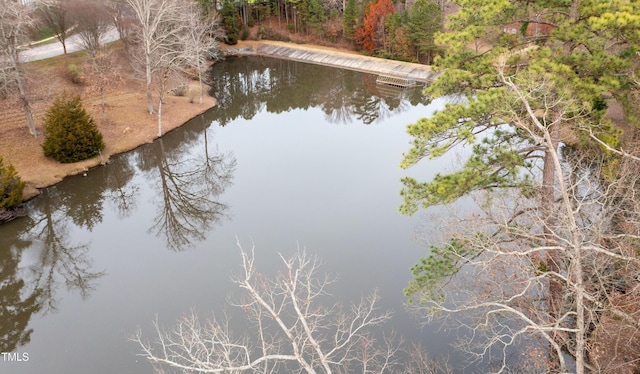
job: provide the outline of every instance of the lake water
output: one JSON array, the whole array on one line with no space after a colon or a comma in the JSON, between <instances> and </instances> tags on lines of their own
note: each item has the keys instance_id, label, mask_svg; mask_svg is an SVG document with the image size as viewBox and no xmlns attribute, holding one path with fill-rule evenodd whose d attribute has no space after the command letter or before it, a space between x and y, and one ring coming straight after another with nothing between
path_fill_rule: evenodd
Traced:
<instances>
[{"instance_id":1,"label":"lake water","mask_svg":"<svg viewBox=\"0 0 640 374\"><path fill-rule=\"evenodd\" d=\"M155 142L114 158L108 166L90 170L87 175L68 178L28 203L29 215L0 227L0 352L14 352L21 361L0 360L0 373L60 373L151 373L151 367L128 338L139 327L149 338L154 317L167 326L192 308L205 316L212 311L235 310L225 304L229 295L239 293L228 278L239 271L240 258L236 240L248 249L254 244L258 268L269 275L279 263L278 253L289 255L302 248L321 257L325 270L339 279L331 290L336 300L347 303L378 289L382 297L381 306L396 312L389 326L409 340L420 340L432 355L452 355L451 336L435 327L423 327L402 308L406 301L402 291L411 277L409 269L427 250L418 241L420 227L438 225L437 218L411 217L399 215L401 178L409 174L426 180L453 160L426 161L407 171L397 167L410 143L405 126L443 106L442 102L427 103L419 89L400 91L376 86L373 75L274 59L242 57L216 65L211 74L215 83L212 93L219 99L220 105Z\"/></svg>"}]
</instances>

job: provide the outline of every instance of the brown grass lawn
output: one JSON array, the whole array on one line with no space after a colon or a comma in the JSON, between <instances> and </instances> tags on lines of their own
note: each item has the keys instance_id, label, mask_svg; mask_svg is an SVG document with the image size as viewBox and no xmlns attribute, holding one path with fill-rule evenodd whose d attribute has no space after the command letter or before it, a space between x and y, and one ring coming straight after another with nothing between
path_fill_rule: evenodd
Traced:
<instances>
[{"instance_id":1,"label":"brown grass lawn","mask_svg":"<svg viewBox=\"0 0 640 374\"><path fill-rule=\"evenodd\" d=\"M146 97L143 82L135 78L132 70L118 49L113 53L118 56L116 66L122 77L122 81L107 93L106 104L106 120L102 121L102 111L100 95L87 83L79 84L72 83L67 74L67 68L71 63L86 69L88 57L82 52L31 63L25 65L28 96L34 115L39 136L35 137L29 134L23 109L15 97L0 99L0 155L7 164L12 164L17 170L20 176L27 184L24 195L25 200L38 195L40 189L59 182L66 176L77 174L107 162L112 155L130 150L157 138L157 116L146 112ZM92 159L70 164L61 164L44 156L41 146L44 140L42 129L44 115L56 96L65 90L69 93L81 95L85 109L91 114L103 135L106 146L101 155ZM163 134L176 128L215 105L215 99L206 95L203 104L198 104L198 94L194 102L187 96L182 97L167 95L163 107L162 122ZM197 91L198 83L193 81L189 84Z\"/></svg>"}]
</instances>

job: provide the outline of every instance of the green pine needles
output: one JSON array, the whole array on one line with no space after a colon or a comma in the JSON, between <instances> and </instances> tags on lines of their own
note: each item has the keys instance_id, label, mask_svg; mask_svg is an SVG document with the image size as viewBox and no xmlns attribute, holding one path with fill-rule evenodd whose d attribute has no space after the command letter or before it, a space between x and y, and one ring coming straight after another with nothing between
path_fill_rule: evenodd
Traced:
<instances>
[{"instance_id":1,"label":"green pine needles","mask_svg":"<svg viewBox=\"0 0 640 374\"><path fill-rule=\"evenodd\" d=\"M70 95L65 92L57 97L45 116L44 131L46 138L42 146L46 156L62 163L70 163L84 160L98 155L104 147L103 138L94 121L82 106L80 95Z\"/></svg>"},{"instance_id":2,"label":"green pine needles","mask_svg":"<svg viewBox=\"0 0 640 374\"><path fill-rule=\"evenodd\" d=\"M465 263L467 257L472 257L480 253L464 238L452 238L449 242L441 246L430 245L430 254L426 257L421 259L418 264L412 266L411 271L414 277L404 291L406 296L421 295L417 301L421 303L427 303L433 300L444 301L445 299L441 289L443 280L455 276ZM408 300L413 303L414 299Z\"/></svg>"},{"instance_id":3,"label":"green pine needles","mask_svg":"<svg viewBox=\"0 0 640 374\"><path fill-rule=\"evenodd\" d=\"M12 164L5 165L3 160L0 156L0 211L12 209L18 207L22 202L22 197L25 184L18 175Z\"/></svg>"}]
</instances>

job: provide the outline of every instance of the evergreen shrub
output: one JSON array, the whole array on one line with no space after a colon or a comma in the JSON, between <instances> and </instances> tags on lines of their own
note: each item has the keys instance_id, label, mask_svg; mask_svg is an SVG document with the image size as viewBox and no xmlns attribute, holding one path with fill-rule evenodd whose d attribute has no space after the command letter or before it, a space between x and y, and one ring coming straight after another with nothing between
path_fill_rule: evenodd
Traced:
<instances>
[{"instance_id":1,"label":"evergreen shrub","mask_svg":"<svg viewBox=\"0 0 640 374\"><path fill-rule=\"evenodd\" d=\"M69 96L66 92L56 98L54 102L45 115L45 122L43 127L46 138L42 146L45 155L61 163L69 163L84 160L96 156L104 147L103 138L93 119L82 106L80 95Z\"/></svg>"},{"instance_id":2,"label":"evergreen shrub","mask_svg":"<svg viewBox=\"0 0 640 374\"><path fill-rule=\"evenodd\" d=\"M5 165L3 160L0 156L0 210L9 210L18 207L22 202L23 191L25 186L25 184L18 175L12 164Z\"/></svg>"}]
</instances>

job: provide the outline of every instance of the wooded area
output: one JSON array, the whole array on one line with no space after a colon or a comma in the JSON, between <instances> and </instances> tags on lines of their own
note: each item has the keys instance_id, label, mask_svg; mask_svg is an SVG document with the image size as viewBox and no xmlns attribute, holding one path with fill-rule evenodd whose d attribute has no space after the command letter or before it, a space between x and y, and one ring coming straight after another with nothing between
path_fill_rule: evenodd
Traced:
<instances>
[{"instance_id":1,"label":"wooded area","mask_svg":"<svg viewBox=\"0 0 640 374\"><path fill-rule=\"evenodd\" d=\"M334 0L313 0L239 1L227 0L220 2L212 0L198 0L208 9L218 9L226 32L226 43L235 44L238 39L245 39L249 37L249 29L258 24L257 38L288 41L291 33L304 36L307 42L344 45L376 56L429 64L442 50L434 43L434 34L442 28L443 16L446 6L442 1L436 2L425 0L406 2L393 2L389 0L346 0L341 2Z\"/></svg>"}]
</instances>

